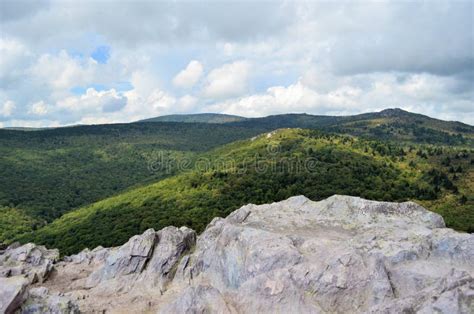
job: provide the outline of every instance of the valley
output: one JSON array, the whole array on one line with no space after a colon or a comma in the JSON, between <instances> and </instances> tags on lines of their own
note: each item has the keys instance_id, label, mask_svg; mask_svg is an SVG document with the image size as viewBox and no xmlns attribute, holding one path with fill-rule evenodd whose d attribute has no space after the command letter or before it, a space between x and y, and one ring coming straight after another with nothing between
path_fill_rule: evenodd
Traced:
<instances>
[{"instance_id":1,"label":"valley","mask_svg":"<svg viewBox=\"0 0 474 314\"><path fill-rule=\"evenodd\" d=\"M213 122L207 124L201 115L201 122L145 122L116 125L83 126L26 132L22 131L0 130L2 156L0 163L3 175L0 180L1 190L0 240L6 243L14 241L33 242L59 248L64 255L76 253L86 247L120 245L131 236L150 228L160 229L169 225L185 225L200 232L215 217L222 217L246 203L262 204L282 200L294 195L305 195L315 201L337 194L352 195L380 201L400 201L413 200L442 215L450 228L470 232L474 229L474 196L472 126L463 126L463 133L453 134L458 123L442 122L426 117L418 124L432 127L431 133L440 132L439 143L424 143L424 135L409 131L412 121L421 117L404 112L389 111L352 117L331 117L300 115L290 115L217 123L215 115L210 116ZM366 129L384 115L389 115L383 135ZM409 121L403 132L412 134L400 142L398 129L402 121ZM391 120L395 114L411 117L407 119ZM461 144L451 144L456 138Z\"/></svg>"}]
</instances>

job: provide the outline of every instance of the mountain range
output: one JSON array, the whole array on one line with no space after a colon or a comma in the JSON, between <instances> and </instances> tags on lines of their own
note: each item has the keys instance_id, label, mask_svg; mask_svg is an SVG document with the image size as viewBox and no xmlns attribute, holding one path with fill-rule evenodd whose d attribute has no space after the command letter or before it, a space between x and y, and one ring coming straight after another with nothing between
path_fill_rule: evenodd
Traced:
<instances>
[{"instance_id":1,"label":"mountain range","mask_svg":"<svg viewBox=\"0 0 474 314\"><path fill-rule=\"evenodd\" d=\"M31 241L60 249L62 254L74 254L87 247L120 245L133 235L150 228L158 229L171 225L184 225L201 232L214 217L224 216L246 203L259 204L282 200L301 193L316 201L337 194L345 194L383 201L400 201L413 200L442 215L449 227L468 232L474 232L474 127L460 122L443 121L397 109L388 109L379 112L350 116L318 116L303 114L290 114L253 118L214 114L180 115L165 116L127 124L88 125L30 131L5 129L0 130L0 239L4 243Z\"/></svg>"}]
</instances>

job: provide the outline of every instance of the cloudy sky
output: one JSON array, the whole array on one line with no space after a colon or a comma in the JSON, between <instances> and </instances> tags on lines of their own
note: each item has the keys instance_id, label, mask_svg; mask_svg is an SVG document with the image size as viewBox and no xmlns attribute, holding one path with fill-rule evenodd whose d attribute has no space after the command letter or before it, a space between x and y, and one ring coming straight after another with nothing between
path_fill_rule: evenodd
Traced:
<instances>
[{"instance_id":1,"label":"cloudy sky","mask_svg":"<svg viewBox=\"0 0 474 314\"><path fill-rule=\"evenodd\" d=\"M140 1L39 1L0 0L0 127L17 126L55 126L62 125L125 122L172 113L216 112L250 116L295 112L318 114L352 114L397 107L448 120L459 120L474 125L474 1L335 2L251 1L229 2L174 1L170 2Z\"/></svg>"}]
</instances>

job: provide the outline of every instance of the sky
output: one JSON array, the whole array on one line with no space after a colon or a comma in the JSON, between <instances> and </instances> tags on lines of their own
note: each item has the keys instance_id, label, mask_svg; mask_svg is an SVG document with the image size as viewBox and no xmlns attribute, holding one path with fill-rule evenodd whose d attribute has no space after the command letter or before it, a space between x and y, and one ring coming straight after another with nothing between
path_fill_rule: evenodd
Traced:
<instances>
[{"instance_id":1,"label":"sky","mask_svg":"<svg viewBox=\"0 0 474 314\"><path fill-rule=\"evenodd\" d=\"M446 120L457 120L474 125L474 1L268 1L264 2L242 1L113 1L0 0L0 127L50 127L67 125L127 122L168 114L214 112L254 117L285 113L298 113L342 115L376 111L396 107Z\"/></svg>"}]
</instances>

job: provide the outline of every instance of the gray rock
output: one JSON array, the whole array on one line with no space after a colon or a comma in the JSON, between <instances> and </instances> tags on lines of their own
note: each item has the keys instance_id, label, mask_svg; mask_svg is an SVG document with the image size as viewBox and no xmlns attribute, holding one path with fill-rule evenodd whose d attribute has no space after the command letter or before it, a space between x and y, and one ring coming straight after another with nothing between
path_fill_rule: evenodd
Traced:
<instances>
[{"instance_id":1,"label":"gray rock","mask_svg":"<svg viewBox=\"0 0 474 314\"><path fill-rule=\"evenodd\" d=\"M320 202L314 202L300 195L278 203L262 205L247 205L235 211L226 218L215 218L198 238L190 228L167 227L157 232L151 229L140 235L132 237L126 244L116 248L85 250L56 264L54 273L39 287L32 288L26 293L21 289L10 288L8 302L16 307L26 298L20 310L26 313L48 312L52 313L99 312L222 313L427 313L474 313L474 236L447 229L441 217L412 202L400 203L374 202L359 198L336 195ZM30 247L10 247L0 257L0 266L5 276L13 276L19 264L25 276L36 271L37 265L44 265L50 251L38 253Z\"/></svg>"},{"instance_id":2,"label":"gray rock","mask_svg":"<svg viewBox=\"0 0 474 314\"><path fill-rule=\"evenodd\" d=\"M141 281L153 287L158 287L160 291L164 291L169 281L174 277L177 266L183 255L189 251L195 244L196 238L196 232L186 227L177 228L175 227L167 227L157 232L157 243L154 249L153 255L148 262L146 270L141 277Z\"/></svg>"},{"instance_id":3,"label":"gray rock","mask_svg":"<svg viewBox=\"0 0 474 314\"><path fill-rule=\"evenodd\" d=\"M29 243L22 246L16 244L9 247L0 255L0 277L7 277L21 275L27 277L31 283L39 282L43 282L47 277L51 271L55 262L59 260L59 251L55 249L50 251L43 246L39 246Z\"/></svg>"},{"instance_id":4,"label":"gray rock","mask_svg":"<svg viewBox=\"0 0 474 314\"><path fill-rule=\"evenodd\" d=\"M170 304L165 306L158 311L158 313L182 313L186 314L203 313L213 313L228 314L237 312L228 306L225 301L224 298L218 290L210 286L205 286L199 285L186 288L183 292L179 300L176 300Z\"/></svg>"},{"instance_id":5,"label":"gray rock","mask_svg":"<svg viewBox=\"0 0 474 314\"><path fill-rule=\"evenodd\" d=\"M474 272L474 236L455 232L445 228L441 217L414 203L394 203L367 201L356 197L334 196L320 202L313 202L304 197L294 197L279 203L256 206L247 204L224 219L215 219L198 239L195 251L190 257L182 260L175 282L177 286L199 287L204 285L216 288L226 304L221 308L213 308L211 312L225 312L230 307L241 313L303 312L308 313L347 312L351 313L421 311L429 312L460 313L472 308L472 276ZM175 293L170 309L182 310L186 304L199 304L198 296L187 288Z\"/></svg>"},{"instance_id":6,"label":"gray rock","mask_svg":"<svg viewBox=\"0 0 474 314\"><path fill-rule=\"evenodd\" d=\"M196 239L196 233L191 229L184 227L179 228L173 227L167 227L157 232L152 229L147 230L141 235L132 237L127 243L120 247L107 252L108 256L100 267L91 274L87 280L86 288L90 288L101 285L101 289L105 289L112 293L118 290L130 289L137 285L144 285L151 287L158 287L162 293L169 280L173 278L179 261L184 254L188 252L195 243ZM92 254L92 257L87 257L88 251L70 259L88 263L97 255ZM98 250L98 254L102 254L102 250ZM113 279L118 279L113 282L110 281Z\"/></svg>"},{"instance_id":7,"label":"gray rock","mask_svg":"<svg viewBox=\"0 0 474 314\"><path fill-rule=\"evenodd\" d=\"M65 257L63 261L76 264L81 264L102 263L106 260L109 254L109 249L104 248L100 246L93 250L85 249L79 253L75 255Z\"/></svg>"},{"instance_id":8,"label":"gray rock","mask_svg":"<svg viewBox=\"0 0 474 314\"><path fill-rule=\"evenodd\" d=\"M19 311L22 314L42 313L45 314L71 314L80 313L78 306L72 301L66 297L62 296L58 294L54 295L50 293L48 289L43 287L38 288L33 288L29 290L27 299L25 301L22 305Z\"/></svg>"},{"instance_id":9,"label":"gray rock","mask_svg":"<svg viewBox=\"0 0 474 314\"><path fill-rule=\"evenodd\" d=\"M26 278L19 276L16 276L8 278L0 278L0 313L14 313L22 303L25 298L26 289L29 282Z\"/></svg>"},{"instance_id":10,"label":"gray rock","mask_svg":"<svg viewBox=\"0 0 474 314\"><path fill-rule=\"evenodd\" d=\"M137 235L133 237L125 244L116 250L110 252L103 266L92 274L91 275L88 281L88 287L94 287L100 283L120 276L140 273L143 269L148 259L151 257L156 239L156 233L153 229L149 229L141 235Z\"/></svg>"}]
</instances>

